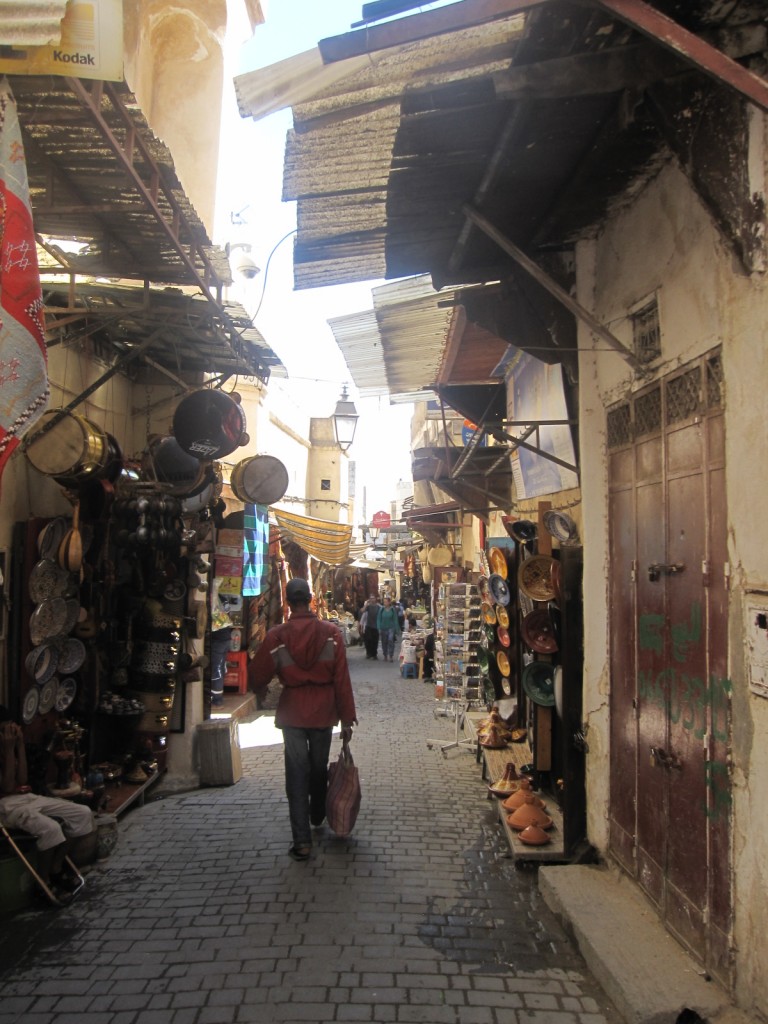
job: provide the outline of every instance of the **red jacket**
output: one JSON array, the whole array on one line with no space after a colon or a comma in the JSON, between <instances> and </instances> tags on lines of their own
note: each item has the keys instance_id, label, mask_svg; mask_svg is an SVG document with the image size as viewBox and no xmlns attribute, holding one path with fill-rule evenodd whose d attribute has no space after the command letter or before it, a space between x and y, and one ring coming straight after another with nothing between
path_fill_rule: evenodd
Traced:
<instances>
[{"instance_id":1,"label":"red jacket","mask_svg":"<svg viewBox=\"0 0 768 1024\"><path fill-rule=\"evenodd\" d=\"M248 666L249 685L255 693L263 692L276 674L282 685L275 718L276 727L327 728L339 724L353 724L356 720L356 710L342 635L339 629L329 622L320 620L310 611L294 611L287 622L269 630L260 648Z\"/></svg>"}]
</instances>

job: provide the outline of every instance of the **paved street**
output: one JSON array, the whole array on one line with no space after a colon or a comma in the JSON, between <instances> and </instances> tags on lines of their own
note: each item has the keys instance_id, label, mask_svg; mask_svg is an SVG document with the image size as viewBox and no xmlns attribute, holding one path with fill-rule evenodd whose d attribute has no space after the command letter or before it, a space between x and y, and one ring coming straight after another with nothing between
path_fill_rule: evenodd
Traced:
<instances>
[{"instance_id":1,"label":"paved street","mask_svg":"<svg viewBox=\"0 0 768 1024\"><path fill-rule=\"evenodd\" d=\"M0 925L14 941L2 945L0 1024L228 1024L234 1022L422 1022L436 1024L615 1024L618 1020L537 892L535 871L514 866L471 752L428 750L426 739L452 736L453 722L435 715L432 684L401 679L395 664L367 661L357 647L349 654L360 720L352 746L362 779L363 805L353 837L341 840L325 829L318 832L311 861L297 864L287 856L290 839L279 736L263 718L242 727L243 742L268 743L243 749L244 778L235 785L161 797L121 818L119 844L109 861L92 869L84 893L65 910L27 912Z\"/></svg>"}]
</instances>

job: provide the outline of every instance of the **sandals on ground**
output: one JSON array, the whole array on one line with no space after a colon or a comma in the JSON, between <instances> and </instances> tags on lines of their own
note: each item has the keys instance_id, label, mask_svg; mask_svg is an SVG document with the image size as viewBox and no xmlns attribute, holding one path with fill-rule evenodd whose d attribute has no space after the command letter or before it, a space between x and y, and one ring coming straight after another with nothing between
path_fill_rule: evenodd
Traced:
<instances>
[{"instance_id":1,"label":"sandals on ground","mask_svg":"<svg viewBox=\"0 0 768 1024\"><path fill-rule=\"evenodd\" d=\"M294 846L289 849L288 853L291 858L297 861L304 862L310 860L311 850L311 846Z\"/></svg>"}]
</instances>

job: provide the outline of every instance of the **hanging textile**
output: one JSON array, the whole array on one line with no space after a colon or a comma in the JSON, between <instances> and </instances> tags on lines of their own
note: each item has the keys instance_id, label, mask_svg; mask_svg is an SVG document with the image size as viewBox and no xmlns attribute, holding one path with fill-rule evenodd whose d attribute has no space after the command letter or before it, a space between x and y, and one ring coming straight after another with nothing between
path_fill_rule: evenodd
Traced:
<instances>
[{"instance_id":1,"label":"hanging textile","mask_svg":"<svg viewBox=\"0 0 768 1024\"><path fill-rule=\"evenodd\" d=\"M258 596L266 589L269 579L270 564L269 559L269 532L268 509L266 505L248 503L245 507L244 516L244 552L243 575L243 596Z\"/></svg>"},{"instance_id":2,"label":"hanging textile","mask_svg":"<svg viewBox=\"0 0 768 1024\"><path fill-rule=\"evenodd\" d=\"M7 77L0 79L0 474L24 433L39 419L48 405L49 388L43 318L43 305L24 151L15 102Z\"/></svg>"},{"instance_id":3,"label":"hanging textile","mask_svg":"<svg viewBox=\"0 0 768 1024\"><path fill-rule=\"evenodd\" d=\"M273 509L273 513L282 532L317 560L333 566L344 565L350 560L350 547L352 532L352 526L299 515L281 510Z\"/></svg>"}]
</instances>

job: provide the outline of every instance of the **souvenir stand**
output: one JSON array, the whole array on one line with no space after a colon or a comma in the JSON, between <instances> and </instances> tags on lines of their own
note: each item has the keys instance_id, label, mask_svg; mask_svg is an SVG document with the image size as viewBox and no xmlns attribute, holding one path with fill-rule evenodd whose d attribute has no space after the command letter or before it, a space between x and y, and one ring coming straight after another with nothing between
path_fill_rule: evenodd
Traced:
<instances>
[{"instance_id":1,"label":"souvenir stand","mask_svg":"<svg viewBox=\"0 0 768 1024\"><path fill-rule=\"evenodd\" d=\"M582 620L581 615L581 550L575 525L565 514L553 512L543 501L539 506L539 524L526 520L510 520L507 527L511 539L491 541L487 552L489 574L482 588L484 621L487 632L487 679L492 685L495 715L470 714L469 726L478 732L478 757L482 758L484 775L499 806L499 817L514 855L527 860L571 860L584 845L585 821L584 778L584 739L581 729ZM532 816L531 803L545 825L528 832L509 823L513 813L525 800L517 793L529 784L532 790L524 811ZM553 549L553 537L560 543Z\"/></svg>"},{"instance_id":2,"label":"souvenir stand","mask_svg":"<svg viewBox=\"0 0 768 1024\"><path fill-rule=\"evenodd\" d=\"M212 420L204 410L216 405L215 422L228 424L217 453L227 454L243 442L245 419L234 397L205 388L182 399L174 417L173 434L148 436L145 449L135 461L123 458L117 441L89 420L63 409L45 414L23 449L31 477L54 495L51 482L59 486L57 507L71 506L71 513L24 521L15 525L12 574L14 589L9 631L9 702L23 724L33 789L80 802L115 816L137 801L166 769L168 735L185 731L187 684L204 680L207 663L202 651L210 635L208 600L214 559L215 519L221 512L222 473L207 436L203 453L199 434Z\"/></svg>"},{"instance_id":3,"label":"souvenir stand","mask_svg":"<svg viewBox=\"0 0 768 1024\"><path fill-rule=\"evenodd\" d=\"M435 690L439 705L435 713L454 718L456 728L453 741L427 740L428 749L438 746L444 756L448 749L457 748L475 749L475 741L470 737L461 738L467 712L480 704L483 695L478 652L481 635L481 601L478 587L471 583L442 583L439 588L436 603Z\"/></svg>"}]
</instances>

